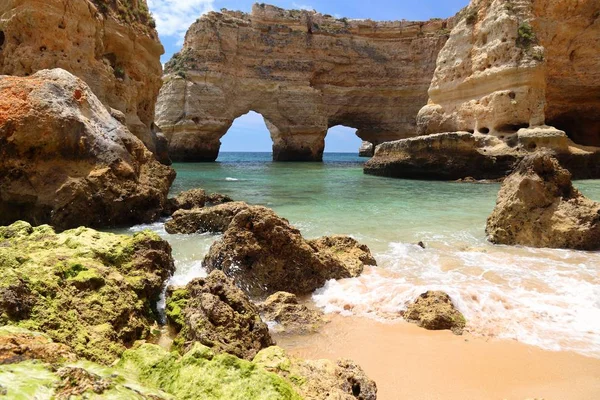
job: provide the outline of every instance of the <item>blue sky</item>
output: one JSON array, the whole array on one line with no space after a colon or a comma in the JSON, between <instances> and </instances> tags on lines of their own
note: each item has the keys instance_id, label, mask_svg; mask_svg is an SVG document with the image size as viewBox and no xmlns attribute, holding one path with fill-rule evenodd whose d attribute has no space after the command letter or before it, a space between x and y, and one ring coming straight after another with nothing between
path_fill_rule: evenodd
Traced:
<instances>
[{"instance_id":1,"label":"blue sky","mask_svg":"<svg viewBox=\"0 0 600 400\"><path fill-rule=\"evenodd\" d=\"M273 0L265 2L284 8L303 9L314 9L322 13L354 19L393 20L425 20L436 17L443 18L453 15L468 4L467 0L311 0ZM247 0L147 0L156 20L158 32L166 52L162 59L163 63L169 60L174 53L180 50L185 33L191 24L204 13L224 8L249 12L255 1ZM272 143L264 122L259 114L251 113L237 119L232 127L222 140L222 151L270 151ZM335 152L356 152L361 141L356 137L354 128L336 127L330 129L326 138L326 151Z\"/></svg>"}]
</instances>

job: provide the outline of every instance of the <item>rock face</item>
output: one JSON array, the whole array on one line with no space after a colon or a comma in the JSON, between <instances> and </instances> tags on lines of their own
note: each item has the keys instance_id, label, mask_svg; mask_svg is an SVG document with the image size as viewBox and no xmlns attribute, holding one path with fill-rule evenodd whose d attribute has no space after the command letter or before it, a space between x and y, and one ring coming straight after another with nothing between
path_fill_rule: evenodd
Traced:
<instances>
[{"instance_id":1,"label":"rock face","mask_svg":"<svg viewBox=\"0 0 600 400\"><path fill-rule=\"evenodd\" d=\"M294 386L303 399L310 400L326 400L330 399L349 400L377 400L377 384L367 376L360 366L350 360L339 360L335 362L328 360L302 360L287 356L282 348L272 347L262 351L255 357L254 362L262 367L283 377Z\"/></svg>"},{"instance_id":2,"label":"rock face","mask_svg":"<svg viewBox=\"0 0 600 400\"><path fill-rule=\"evenodd\" d=\"M407 321L412 322L428 330L451 330L456 334L462 334L464 328L466 324L465 318L454 306L451 299L446 293L438 291L429 291L420 295L407 309L404 314L404 317Z\"/></svg>"},{"instance_id":3,"label":"rock face","mask_svg":"<svg viewBox=\"0 0 600 400\"><path fill-rule=\"evenodd\" d=\"M41 334L10 326L0 327L0 365L13 364L31 360L37 360L52 364L68 361L74 361L78 358L66 345L53 342L48 336Z\"/></svg>"},{"instance_id":4,"label":"rock face","mask_svg":"<svg viewBox=\"0 0 600 400\"><path fill-rule=\"evenodd\" d=\"M600 178L600 152L598 148L581 146L573 143L564 132L551 127L542 126L534 128L523 128L506 140L489 135L473 134L466 132L455 132L434 134L385 143L378 146L375 156L364 165L365 173L376 175L406 178L443 180L459 180L467 177L478 180L504 178L512 172L521 159L540 149L551 152L570 170L577 179Z\"/></svg>"},{"instance_id":5,"label":"rock face","mask_svg":"<svg viewBox=\"0 0 600 400\"><path fill-rule=\"evenodd\" d=\"M359 156L362 157L371 157L374 155L375 147L372 143L365 141L363 141L360 148L359 149Z\"/></svg>"},{"instance_id":6,"label":"rock face","mask_svg":"<svg viewBox=\"0 0 600 400\"><path fill-rule=\"evenodd\" d=\"M90 360L109 364L128 346L132 345L136 340L149 338L151 327L157 318L156 303L164 287L164 283L175 270L169 244L152 233L139 233L131 237L98 232L90 229L81 228L57 234L47 225L34 228L26 222L19 222L0 229L0 324L19 326L45 333L55 341L67 345L77 354Z\"/></svg>"},{"instance_id":7,"label":"rock face","mask_svg":"<svg viewBox=\"0 0 600 400\"><path fill-rule=\"evenodd\" d=\"M180 210L173 214L173 218L165 223L165 228L168 233L173 234L183 234L204 233L208 232L215 233L221 233L226 231L234 216L240 212L249 208L248 204L241 202L228 202L223 204L212 207L200 209Z\"/></svg>"},{"instance_id":8,"label":"rock face","mask_svg":"<svg viewBox=\"0 0 600 400\"><path fill-rule=\"evenodd\" d=\"M0 5L0 75L28 76L45 69L62 68L77 76L87 83L103 104L115 110L114 114L163 162L168 162L166 142L153 123L156 100L161 84L162 67L159 59L164 51L156 32L145 0L86 0L74 1L52 0L4 0Z\"/></svg>"},{"instance_id":9,"label":"rock face","mask_svg":"<svg viewBox=\"0 0 600 400\"><path fill-rule=\"evenodd\" d=\"M497 204L487 223L486 231L491 242L499 244L539 247L564 248L586 250L600 250L600 203L588 199L572 186L570 173L561 167L556 159L547 154L539 153L525 158L514 173L505 180L498 196Z\"/></svg>"},{"instance_id":10,"label":"rock face","mask_svg":"<svg viewBox=\"0 0 600 400\"><path fill-rule=\"evenodd\" d=\"M344 254L345 259L337 256L330 248L321 251L303 238L299 231L291 226L288 221L278 216L270 209L259 206L249 206L233 216L222 238L214 243L204 260L204 266L209 270L221 270L235 281L236 285L251 295L256 296L268 295L280 291L284 291L296 294L307 294L324 285L327 280L354 277L362 273L363 261L354 257L365 259L364 248L354 253Z\"/></svg>"},{"instance_id":11,"label":"rock face","mask_svg":"<svg viewBox=\"0 0 600 400\"><path fill-rule=\"evenodd\" d=\"M417 118L418 134L423 135L442 133L447 135L387 143L376 151L375 157L366 164L365 172L380 175L411 178L458 179L469 175L479 179L503 177L526 155L537 148L544 147L553 150L564 166L578 178L596 178L600 176L598 165L600 148L584 146L600 146L600 72L597 66L600 62L600 3L594 0L583 0L575 3L562 0L472 0L469 6L457 15L455 25L446 44L439 54L436 70L431 83L428 104L420 110ZM470 156L475 160L472 164L467 163ZM471 138L459 132L472 133Z\"/></svg>"},{"instance_id":12,"label":"rock face","mask_svg":"<svg viewBox=\"0 0 600 400\"><path fill-rule=\"evenodd\" d=\"M326 323L322 312L312 309L300 303L295 295L287 292L277 292L258 305L262 318L268 322L274 322L277 324L272 328L275 332L296 333L302 333L315 332Z\"/></svg>"},{"instance_id":13,"label":"rock face","mask_svg":"<svg viewBox=\"0 0 600 400\"><path fill-rule=\"evenodd\" d=\"M215 352L232 354L238 357L250 360L262 349L275 344L270 336L267 325L261 320L258 310L243 292L239 289L220 271L214 271L205 279L197 279L189 283L184 289L169 289L167 301L167 316L170 323L179 332L175 342L176 347L189 350L195 341L209 347Z\"/></svg>"},{"instance_id":14,"label":"rock face","mask_svg":"<svg viewBox=\"0 0 600 400\"><path fill-rule=\"evenodd\" d=\"M426 22L375 22L368 20L353 21L338 19L312 11L289 11L263 4L255 4L251 14L228 11L205 14L188 30L183 48L166 66L166 74L157 105L157 123L168 138L171 158L182 161L213 161L217 158L221 139L237 117L252 111L261 113L272 136L274 160L281 161L307 160L321 161L327 129L340 124L355 128L359 137L374 144L415 135L417 110L427 101L427 90L434 72L437 55L446 40L453 21L433 20Z\"/></svg>"},{"instance_id":15,"label":"rock face","mask_svg":"<svg viewBox=\"0 0 600 400\"><path fill-rule=\"evenodd\" d=\"M105 227L150 222L159 217L166 203L168 191L175 175L172 169L157 162L150 151L118 121L113 118L84 82L64 70L56 69L40 71L28 78L0 76L0 224L9 224L21 218L35 224L49 223L58 228L64 229L81 226Z\"/></svg>"}]
</instances>

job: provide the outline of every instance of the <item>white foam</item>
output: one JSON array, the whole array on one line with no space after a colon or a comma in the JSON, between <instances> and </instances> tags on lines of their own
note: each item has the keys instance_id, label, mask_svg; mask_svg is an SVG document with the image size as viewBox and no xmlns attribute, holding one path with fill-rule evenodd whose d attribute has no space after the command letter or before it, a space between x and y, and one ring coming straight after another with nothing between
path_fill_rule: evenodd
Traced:
<instances>
[{"instance_id":1,"label":"white foam","mask_svg":"<svg viewBox=\"0 0 600 400\"><path fill-rule=\"evenodd\" d=\"M362 277L329 282L312 296L316 304L327 312L362 315L380 319L400 319L400 312L417 296L427 290L442 290L448 293L468 321L468 329L475 334L514 339L550 350L569 350L600 358L600 254L560 250L519 248L489 245L466 234L451 238L428 236L429 247L424 250L412 244L392 243L387 251L376 256L380 267L366 270Z\"/></svg>"},{"instance_id":2,"label":"white foam","mask_svg":"<svg viewBox=\"0 0 600 400\"><path fill-rule=\"evenodd\" d=\"M239 181L239 179L230 177L226 177L225 180L231 182Z\"/></svg>"}]
</instances>

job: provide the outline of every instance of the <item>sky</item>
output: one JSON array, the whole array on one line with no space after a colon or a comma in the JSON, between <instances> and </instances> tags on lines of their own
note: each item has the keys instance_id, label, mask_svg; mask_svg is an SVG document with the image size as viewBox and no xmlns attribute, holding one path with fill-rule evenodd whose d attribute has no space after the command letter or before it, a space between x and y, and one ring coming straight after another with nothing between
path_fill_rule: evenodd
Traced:
<instances>
[{"instance_id":1,"label":"sky","mask_svg":"<svg viewBox=\"0 0 600 400\"><path fill-rule=\"evenodd\" d=\"M294 0L270 0L265 3L289 9L308 9L331 15L353 19L392 20L427 20L434 17L445 18L453 15L468 4L470 0ZM191 24L204 13L225 8L231 10L251 11L253 0L147 0L156 21L159 35L165 49L165 53L162 58L163 63L167 62L173 54L181 49L185 33ZM271 151L272 144L269 133L261 116L252 112L237 119L222 140L222 151ZM326 138L326 152L357 152L361 142L354 129L343 127L335 127L330 129Z\"/></svg>"}]
</instances>

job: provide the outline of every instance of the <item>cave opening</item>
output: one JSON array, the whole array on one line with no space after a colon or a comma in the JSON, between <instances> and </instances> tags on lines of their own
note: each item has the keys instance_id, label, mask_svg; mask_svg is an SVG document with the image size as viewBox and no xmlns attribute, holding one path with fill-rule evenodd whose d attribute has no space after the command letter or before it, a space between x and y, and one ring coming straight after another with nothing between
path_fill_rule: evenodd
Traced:
<instances>
[{"instance_id":1,"label":"cave opening","mask_svg":"<svg viewBox=\"0 0 600 400\"><path fill-rule=\"evenodd\" d=\"M0 50L1 50L5 42L5 35L4 31L0 30Z\"/></svg>"},{"instance_id":2,"label":"cave opening","mask_svg":"<svg viewBox=\"0 0 600 400\"><path fill-rule=\"evenodd\" d=\"M529 128L529 124L527 123L521 123L519 124L504 124L497 127L496 126L496 131L505 134L510 134L518 132L521 129L525 128Z\"/></svg>"},{"instance_id":3,"label":"cave opening","mask_svg":"<svg viewBox=\"0 0 600 400\"><path fill-rule=\"evenodd\" d=\"M565 132L569 138L578 144L589 146L600 146L600 116L594 115L588 115L584 116L579 113L567 113L547 120L547 124Z\"/></svg>"}]
</instances>

